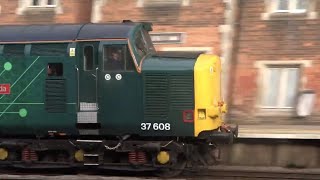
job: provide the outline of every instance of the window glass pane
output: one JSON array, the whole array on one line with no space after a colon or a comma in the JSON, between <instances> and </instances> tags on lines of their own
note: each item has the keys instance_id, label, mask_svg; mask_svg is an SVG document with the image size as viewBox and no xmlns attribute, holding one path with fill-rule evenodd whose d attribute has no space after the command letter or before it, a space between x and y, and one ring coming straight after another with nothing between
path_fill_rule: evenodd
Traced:
<instances>
[{"instance_id":1,"label":"window glass pane","mask_svg":"<svg viewBox=\"0 0 320 180\"><path fill-rule=\"evenodd\" d=\"M289 5L289 0L278 0L278 3L277 10L288 10L289 8L288 9Z\"/></svg>"},{"instance_id":2,"label":"window glass pane","mask_svg":"<svg viewBox=\"0 0 320 180\"><path fill-rule=\"evenodd\" d=\"M139 30L136 34L135 44L136 48L137 51L141 58L142 57L147 53L147 46L145 41L144 40L140 31Z\"/></svg>"},{"instance_id":3,"label":"window glass pane","mask_svg":"<svg viewBox=\"0 0 320 180\"><path fill-rule=\"evenodd\" d=\"M265 91L263 99L263 105L265 106L269 106L276 107L277 105L278 94L280 85L280 83L281 69L277 68L269 68L266 74L267 75L266 80L266 82L264 90Z\"/></svg>"},{"instance_id":4,"label":"window glass pane","mask_svg":"<svg viewBox=\"0 0 320 180\"><path fill-rule=\"evenodd\" d=\"M293 107L295 98L297 93L298 84L299 80L299 69L297 68L291 68L287 69L288 73L288 77L287 82L282 82L287 84L287 89L285 102L285 106L288 107Z\"/></svg>"},{"instance_id":5,"label":"window glass pane","mask_svg":"<svg viewBox=\"0 0 320 180\"><path fill-rule=\"evenodd\" d=\"M58 76L62 76L63 74L63 64L61 63L48 63L47 70L47 71L48 76L54 76L52 77Z\"/></svg>"},{"instance_id":6,"label":"window glass pane","mask_svg":"<svg viewBox=\"0 0 320 180\"><path fill-rule=\"evenodd\" d=\"M94 57L93 52L93 47L91 46L85 46L83 50L84 55L83 59L84 57L84 70L93 70L93 58L94 60L93 55Z\"/></svg>"},{"instance_id":7,"label":"window glass pane","mask_svg":"<svg viewBox=\"0 0 320 180\"><path fill-rule=\"evenodd\" d=\"M306 9L307 7L308 0L297 0L296 10L297 9Z\"/></svg>"},{"instance_id":8,"label":"window glass pane","mask_svg":"<svg viewBox=\"0 0 320 180\"><path fill-rule=\"evenodd\" d=\"M40 5L40 1L39 3L40 0L33 0L32 3L33 6L39 6Z\"/></svg>"},{"instance_id":9,"label":"window glass pane","mask_svg":"<svg viewBox=\"0 0 320 180\"><path fill-rule=\"evenodd\" d=\"M134 64L133 59L130 52L128 47L126 47L127 51L126 49L126 70L130 71L135 69L135 65Z\"/></svg>"},{"instance_id":10,"label":"window glass pane","mask_svg":"<svg viewBox=\"0 0 320 180\"><path fill-rule=\"evenodd\" d=\"M55 5L55 0L47 0L47 5Z\"/></svg>"},{"instance_id":11,"label":"window glass pane","mask_svg":"<svg viewBox=\"0 0 320 180\"><path fill-rule=\"evenodd\" d=\"M142 33L148 49L148 51L152 51L155 52L155 48L154 47L150 36L148 32L149 31L143 30L142 29Z\"/></svg>"},{"instance_id":12,"label":"window glass pane","mask_svg":"<svg viewBox=\"0 0 320 180\"><path fill-rule=\"evenodd\" d=\"M104 49L104 61L103 59L104 65L104 70L124 70L124 60L123 45L112 45L108 46L105 46Z\"/></svg>"}]
</instances>

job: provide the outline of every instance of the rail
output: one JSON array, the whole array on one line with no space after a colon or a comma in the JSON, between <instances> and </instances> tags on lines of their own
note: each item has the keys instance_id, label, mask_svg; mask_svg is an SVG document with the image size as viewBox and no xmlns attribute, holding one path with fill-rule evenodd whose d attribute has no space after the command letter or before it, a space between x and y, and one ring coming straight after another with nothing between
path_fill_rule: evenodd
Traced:
<instances>
[{"instance_id":1,"label":"rail","mask_svg":"<svg viewBox=\"0 0 320 180\"><path fill-rule=\"evenodd\" d=\"M310 169L292 169L277 167L254 167L232 166L221 166L213 166L206 169L191 171L186 170L182 175L177 177L171 178L165 178L172 180L213 180L211 179L220 180L232 180L236 179L243 180L296 180L320 180L320 168ZM163 179L151 176L145 172L124 172L106 171L100 172L92 170L88 172L82 170L77 172L67 173L64 171L52 171L55 173L48 173L48 171L35 171L31 173L33 174L28 173L6 172L1 169L0 179L37 179L60 180L79 180L77 179L89 180L97 179L104 180L140 180L145 179L154 180L158 180Z\"/></svg>"}]
</instances>

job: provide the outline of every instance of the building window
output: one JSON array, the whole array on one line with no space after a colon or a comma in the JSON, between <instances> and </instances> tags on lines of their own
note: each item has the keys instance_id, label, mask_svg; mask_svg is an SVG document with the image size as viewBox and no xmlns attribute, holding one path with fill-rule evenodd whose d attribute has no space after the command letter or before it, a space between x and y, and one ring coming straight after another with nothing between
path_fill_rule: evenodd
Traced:
<instances>
[{"instance_id":1,"label":"building window","mask_svg":"<svg viewBox=\"0 0 320 180\"><path fill-rule=\"evenodd\" d=\"M318 0L265 0L266 10L266 12L261 14L261 18L264 20L276 19L278 20L299 19L317 19L316 2Z\"/></svg>"},{"instance_id":2,"label":"building window","mask_svg":"<svg viewBox=\"0 0 320 180\"><path fill-rule=\"evenodd\" d=\"M56 0L31 0L30 3L29 7L55 7L56 5Z\"/></svg>"},{"instance_id":3,"label":"building window","mask_svg":"<svg viewBox=\"0 0 320 180\"><path fill-rule=\"evenodd\" d=\"M185 33L173 32L172 33L168 32L166 33L151 33L150 35L153 43L156 44L170 44L183 43L185 39Z\"/></svg>"},{"instance_id":4,"label":"building window","mask_svg":"<svg viewBox=\"0 0 320 180\"><path fill-rule=\"evenodd\" d=\"M170 6L174 5L183 6L189 6L191 0L164 0L166 1L162 0L137 0L137 7L149 7L166 6Z\"/></svg>"},{"instance_id":5,"label":"building window","mask_svg":"<svg viewBox=\"0 0 320 180\"><path fill-rule=\"evenodd\" d=\"M277 0L276 3L276 7L275 12L288 13L305 13L307 9L308 0Z\"/></svg>"},{"instance_id":6,"label":"building window","mask_svg":"<svg viewBox=\"0 0 320 180\"><path fill-rule=\"evenodd\" d=\"M23 15L29 12L40 11L52 11L56 14L62 14L62 9L60 1L62 0L19 0L18 7L16 11L16 14L21 15Z\"/></svg>"},{"instance_id":7,"label":"building window","mask_svg":"<svg viewBox=\"0 0 320 180\"><path fill-rule=\"evenodd\" d=\"M261 102L261 108L293 108L295 105L295 101L298 91L298 87L300 80L300 68L297 66L287 67L289 66L268 66L263 69L263 75L262 73L263 79L261 93L262 93Z\"/></svg>"}]
</instances>

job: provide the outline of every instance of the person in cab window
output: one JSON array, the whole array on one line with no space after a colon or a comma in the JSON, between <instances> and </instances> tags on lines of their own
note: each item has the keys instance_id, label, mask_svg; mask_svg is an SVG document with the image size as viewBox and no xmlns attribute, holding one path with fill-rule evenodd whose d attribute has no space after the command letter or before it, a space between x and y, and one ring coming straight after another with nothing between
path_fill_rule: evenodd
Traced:
<instances>
[{"instance_id":1,"label":"person in cab window","mask_svg":"<svg viewBox=\"0 0 320 180\"><path fill-rule=\"evenodd\" d=\"M120 51L114 50L116 51L112 51L110 57L108 58L107 69L110 70L123 70L124 66L122 58L122 55Z\"/></svg>"},{"instance_id":2,"label":"person in cab window","mask_svg":"<svg viewBox=\"0 0 320 180\"><path fill-rule=\"evenodd\" d=\"M49 65L48 65L48 73L47 71L48 76L57 76L57 72L55 66Z\"/></svg>"}]
</instances>

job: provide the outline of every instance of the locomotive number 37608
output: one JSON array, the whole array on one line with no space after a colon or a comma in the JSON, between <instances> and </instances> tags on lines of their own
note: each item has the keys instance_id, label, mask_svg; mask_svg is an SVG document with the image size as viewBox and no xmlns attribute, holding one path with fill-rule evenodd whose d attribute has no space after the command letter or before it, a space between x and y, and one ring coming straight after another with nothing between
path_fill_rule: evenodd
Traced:
<instances>
[{"instance_id":1,"label":"locomotive number 37608","mask_svg":"<svg viewBox=\"0 0 320 180\"><path fill-rule=\"evenodd\" d=\"M170 128L170 123L141 123L141 130L145 131L146 130L152 130L159 131L157 130L164 131L169 131L171 127Z\"/></svg>"}]
</instances>

